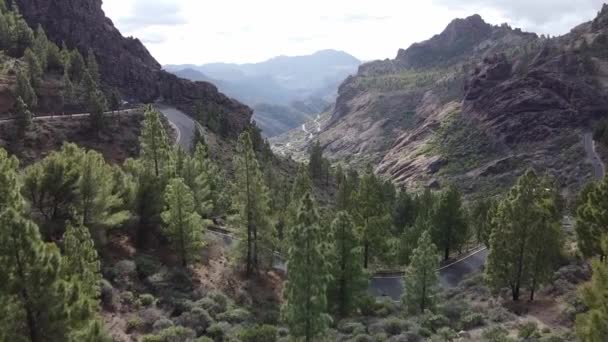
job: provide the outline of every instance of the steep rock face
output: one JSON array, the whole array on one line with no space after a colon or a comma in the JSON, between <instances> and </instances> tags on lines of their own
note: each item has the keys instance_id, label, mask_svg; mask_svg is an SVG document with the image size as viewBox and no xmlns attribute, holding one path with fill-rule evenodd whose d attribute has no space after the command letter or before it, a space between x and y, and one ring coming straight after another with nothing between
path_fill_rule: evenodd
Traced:
<instances>
[{"instance_id":1,"label":"steep rock face","mask_svg":"<svg viewBox=\"0 0 608 342\"><path fill-rule=\"evenodd\" d=\"M50 39L60 45L64 40L70 48L76 48L85 54L91 48L97 57L104 83L112 87L116 87L122 90L126 96L145 101L150 101L158 97L158 74L161 67L138 39L130 38L124 38L114 26L111 20L107 18L101 8L102 0L16 0L24 17L33 28L40 24L45 30Z\"/></svg>"},{"instance_id":2,"label":"steep rock face","mask_svg":"<svg viewBox=\"0 0 608 342\"><path fill-rule=\"evenodd\" d=\"M150 102L162 97L168 102L179 107L192 115L194 114L194 102L199 101L223 114L227 115L231 128L238 132L249 122L252 114L251 109L219 93L216 87L208 83L187 81L166 73L137 38L124 38L102 11L102 0L11 0L17 2L24 17L32 27L42 25L50 39L60 46L63 41L71 48L78 48L84 55L91 48L98 60L103 86L119 88L124 97L132 101Z\"/></svg>"},{"instance_id":3,"label":"steep rock face","mask_svg":"<svg viewBox=\"0 0 608 342\"><path fill-rule=\"evenodd\" d=\"M442 33L422 43L416 43L406 50L400 49L397 56L396 61L399 65L408 68L415 68L424 67L438 63L445 63L458 58L462 55L468 53L477 45L481 42L489 38L495 28L486 22L478 15L474 15L464 19L456 19L451 22Z\"/></svg>"},{"instance_id":4,"label":"steep rock face","mask_svg":"<svg viewBox=\"0 0 608 342\"><path fill-rule=\"evenodd\" d=\"M608 5L594 21L577 26L565 36L549 39L503 25L489 26L478 15L453 21L443 32L427 41L413 45L406 50L400 50L396 59L372 62L361 66L358 73L342 84L331 118L318 137L329 157L357 167L371 163L379 174L387 176L399 184L414 188L455 184L469 195L497 193L512 185L518 176L529 168L552 175L564 191L577 191L591 175L581 136L595 120L608 116Z\"/></svg>"},{"instance_id":5,"label":"steep rock face","mask_svg":"<svg viewBox=\"0 0 608 342\"><path fill-rule=\"evenodd\" d=\"M424 42L413 44L410 48L400 51L394 60L373 61L360 66L357 75L347 78L340 87L337 99L332 112L332 117L319 136L321 142L332 159L346 159L350 164L359 166L364 163L377 163L381 161L394 144L397 139L424 124L425 119L448 103L454 101L461 101L465 91L465 83L469 75L480 60L499 51L514 50L521 46L532 44L539 39L535 34L525 33L507 26L493 26L484 22L478 14L464 19L457 19L450 23L442 33ZM389 173L399 171L386 169Z\"/></svg>"}]
</instances>

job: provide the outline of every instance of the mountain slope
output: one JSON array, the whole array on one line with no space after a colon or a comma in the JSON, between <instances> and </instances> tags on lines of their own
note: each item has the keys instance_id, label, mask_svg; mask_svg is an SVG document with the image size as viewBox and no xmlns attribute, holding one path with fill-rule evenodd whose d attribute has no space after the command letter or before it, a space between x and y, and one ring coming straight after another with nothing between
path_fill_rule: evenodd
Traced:
<instances>
[{"instance_id":1,"label":"mountain slope","mask_svg":"<svg viewBox=\"0 0 608 342\"><path fill-rule=\"evenodd\" d=\"M165 69L179 76L194 80L204 80L203 75L214 82L225 93L255 108L254 118L266 135L273 136L299 126L307 120L313 117L334 101L339 84L349 75L355 72L360 63L356 58L344 52L331 50L322 50L311 55L290 57L286 56L276 57L264 62L248 64L235 64L217 63L198 66L188 65L166 65Z\"/></svg>"},{"instance_id":2,"label":"mountain slope","mask_svg":"<svg viewBox=\"0 0 608 342\"><path fill-rule=\"evenodd\" d=\"M63 41L71 48L77 48L85 55L90 48L99 62L102 81L106 88L118 88L124 97L131 101L140 102L149 102L161 98L190 114L194 114L195 102L202 101L209 107L228 117L231 129L236 132L240 131L249 123L252 112L249 108L219 93L216 87L209 83L188 81L163 71L158 63L139 40L135 38L125 38L114 26L111 20L106 17L101 7L102 0L9 0L8 2L16 1L24 17L31 27L42 26L52 41L60 45Z\"/></svg>"},{"instance_id":3,"label":"mountain slope","mask_svg":"<svg viewBox=\"0 0 608 342\"><path fill-rule=\"evenodd\" d=\"M608 55L604 53L608 35L605 25L608 11L605 7L595 21L581 25L567 35L553 39L546 39L505 25L493 26L484 22L478 15L455 20L439 35L400 51L394 60L378 61L362 65L357 75L350 77L341 85L331 118L317 137L330 158L358 166L370 163L376 166L376 171L410 187L441 186L446 183L454 183L470 194L496 192L509 185L529 166L552 174L564 189L576 189L590 176L590 166L586 164L581 134L592 122L605 114L602 110L608 106L605 75Z\"/></svg>"}]
</instances>

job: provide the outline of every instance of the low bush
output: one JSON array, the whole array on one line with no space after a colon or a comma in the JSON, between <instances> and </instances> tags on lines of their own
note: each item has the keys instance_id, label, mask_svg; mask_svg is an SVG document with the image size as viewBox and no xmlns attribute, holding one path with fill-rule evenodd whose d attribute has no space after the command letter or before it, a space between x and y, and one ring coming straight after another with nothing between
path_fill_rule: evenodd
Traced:
<instances>
[{"instance_id":1,"label":"low bush","mask_svg":"<svg viewBox=\"0 0 608 342\"><path fill-rule=\"evenodd\" d=\"M237 309L230 310L218 315L217 320L222 321L226 321L231 323L234 324L242 323L246 321L250 320L251 316L250 312L246 310L241 308L237 308Z\"/></svg>"},{"instance_id":2,"label":"low bush","mask_svg":"<svg viewBox=\"0 0 608 342\"><path fill-rule=\"evenodd\" d=\"M174 326L163 330L156 334L152 334L143 336L140 341L143 342L189 342L193 340L196 335L193 330L184 327L178 326Z\"/></svg>"},{"instance_id":3,"label":"low bush","mask_svg":"<svg viewBox=\"0 0 608 342\"><path fill-rule=\"evenodd\" d=\"M372 337L372 336L365 334L358 334L351 340L354 342L374 342L374 340Z\"/></svg>"},{"instance_id":4,"label":"low bush","mask_svg":"<svg viewBox=\"0 0 608 342\"><path fill-rule=\"evenodd\" d=\"M427 311L421 318L422 322L422 326L432 331L432 332L436 332L441 328L449 326L450 322L448 318L440 314L434 314Z\"/></svg>"},{"instance_id":5,"label":"low bush","mask_svg":"<svg viewBox=\"0 0 608 342\"><path fill-rule=\"evenodd\" d=\"M455 340L458 336L456 332L452 329L448 327L443 327L438 330L437 335L438 339L441 341L446 342L450 342Z\"/></svg>"},{"instance_id":6,"label":"low bush","mask_svg":"<svg viewBox=\"0 0 608 342\"><path fill-rule=\"evenodd\" d=\"M214 321L209 314L205 309L199 307L195 307L190 311L182 313L181 315L174 319L175 323L179 325L193 329L199 336L201 334L214 323Z\"/></svg>"},{"instance_id":7,"label":"low bush","mask_svg":"<svg viewBox=\"0 0 608 342\"><path fill-rule=\"evenodd\" d=\"M144 279L157 273L160 269L162 265L157 259L151 256L143 254L145 255L138 255L135 259L136 270L138 275L140 279Z\"/></svg>"},{"instance_id":8,"label":"low bush","mask_svg":"<svg viewBox=\"0 0 608 342\"><path fill-rule=\"evenodd\" d=\"M231 327L229 323L227 322L219 322L211 325L207 330L207 335L211 337L217 342L222 342L226 340L227 340L228 333Z\"/></svg>"},{"instance_id":9,"label":"low bush","mask_svg":"<svg viewBox=\"0 0 608 342\"><path fill-rule=\"evenodd\" d=\"M155 322L154 322L152 327L153 331L158 332L168 328L174 326L174 323L170 320L166 318L160 318L160 319Z\"/></svg>"},{"instance_id":10,"label":"low bush","mask_svg":"<svg viewBox=\"0 0 608 342\"><path fill-rule=\"evenodd\" d=\"M540 337L540 335L538 331L538 326L536 322L525 322L519 327L518 336L519 338L526 339Z\"/></svg>"},{"instance_id":11,"label":"low bush","mask_svg":"<svg viewBox=\"0 0 608 342\"><path fill-rule=\"evenodd\" d=\"M144 327L145 323L139 316L132 316L127 320L126 325L126 332L129 333L140 330Z\"/></svg>"},{"instance_id":12,"label":"low bush","mask_svg":"<svg viewBox=\"0 0 608 342\"><path fill-rule=\"evenodd\" d=\"M149 306L155 304L156 300L154 296L150 294L143 294L139 296L139 302L140 302L142 306Z\"/></svg>"},{"instance_id":13,"label":"low bush","mask_svg":"<svg viewBox=\"0 0 608 342\"><path fill-rule=\"evenodd\" d=\"M482 333L482 340L485 342L510 342L513 340L507 335L509 335L508 331L504 328L500 326L495 326L485 329Z\"/></svg>"},{"instance_id":14,"label":"low bush","mask_svg":"<svg viewBox=\"0 0 608 342\"><path fill-rule=\"evenodd\" d=\"M385 332L390 335L397 335L401 334L402 331L407 330L407 325L406 321L403 320L395 317L391 317L383 321L382 324Z\"/></svg>"},{"instance_id":15,"label":"low bush","mask_svg":"<svg viewBox=\"0 0 608 342\"><path fill-rule=\"evenodd\" d=\"M344 334L348 335L365 333L366 329L364 325L362 323L349 321L343 321L338 324L338 331Z\"/></svg>"},{"instance_id":16,"label":"low bush","mask_svg":"<svg viewBox=\"0 0 608 342\"><path fill-rule=\"evenodd\" d=\"M277 339L277 329L275 326L267 325L256 325L245 329L240 332L239 337L242 342L275 342Z\"/></svg>"},{"instance_id":17,"label":"low bush","mask_svg":"<svg viewBox=\"0 0 608 342\"><path fill-rule=\"evenodd\" d=\"M484 325L484 317L482 314L478 313L467 313L462 317L461 321L461 325L462 329L467 330L473 329Z\"/></svg>"},{"instance_id":18,"label":"low bush","mask_svg":"<svg viewBox=\"0 0 608 342\"><path fill-rule=\"evenodd\" d=\"M131 305L135 303L135 298L134 294L130 291L127 291L120 294L121 303L128 306Z\"/></svg>"}]
</instances>

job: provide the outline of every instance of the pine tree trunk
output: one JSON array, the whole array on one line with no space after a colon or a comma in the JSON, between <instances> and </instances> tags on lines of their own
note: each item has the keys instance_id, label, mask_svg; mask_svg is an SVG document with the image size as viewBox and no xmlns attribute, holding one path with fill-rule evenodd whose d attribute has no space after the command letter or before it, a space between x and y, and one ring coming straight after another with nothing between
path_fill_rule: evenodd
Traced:
<instances>
[{"instance_id":1,"label":"pine tree trunk","mask_svg":"<svg viewBox=\"0 0 608 342\"><path fill-rule=\"evenodd\" d=\"M520 291L520 287L519 283L515 285L512 292L512 297L513 301L518 301L519 299Z\"/></svg>"},{"instance_id":2,"label":"pine tree trunk","mask_svg":"<svg viewBox=\"0 0 608 342\"><path fill-rule=\"evenodd\" d=\"M444 253L444 261L447 261L449 258L449 254L450 250L449 247L446 247Z\"/></svg>"}]
</instances>

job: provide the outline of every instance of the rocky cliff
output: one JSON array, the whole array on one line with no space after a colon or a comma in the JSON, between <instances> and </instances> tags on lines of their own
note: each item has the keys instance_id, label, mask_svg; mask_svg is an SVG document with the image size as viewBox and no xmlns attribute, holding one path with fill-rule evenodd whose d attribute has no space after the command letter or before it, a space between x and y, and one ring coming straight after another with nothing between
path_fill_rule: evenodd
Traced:
<instances>
[{"instance_id":1,"label":"rocky cliff","mask_svg":"<svg viewBox=\"0 0 608 342\"><path fill-rule=\"evenodd\" d=\"M317 136L329 157L356 166L372 163L380 173L408 187L442 186L446 183L454 183L469 194L494 192L511 185L517 176L530 167L552 175L563 189L576 190L592 173L587 162L581 136L599 118L606 116L608 109L608 7L605 7L594 21L580 25L565 36L549 39L503 25L495 26L486 23L478 15L452 21L442 33L398 52L396 59L368 63L361 66L357 75L349 78L343 83L329 121Z\"/></svg>"},{"instance_id":2,"label":"rocky cliff","mask_svg":"<svg viewBox=\"0 0 608 342\"><path fill-rule=\"evenodd\" d=\"M194 101L201 100L209 106L228 116L232 128L238 131L249 122L252 112L249 108L219 93L215 86L204 82L193 82L181 79L162 71L161 66L151 55L142 43L136 38L125 38L114 26L112 22L102 11L102 0L11 0L17 2L24 17L32 27L42 25L50 39L59 45L64 42L71 48L78 48L84 55L91 48L99 62L103 85L108 88L118 88L126 99L139 102L150 102L161 98L193 114Z\"/></svg>"}]
</instances>

